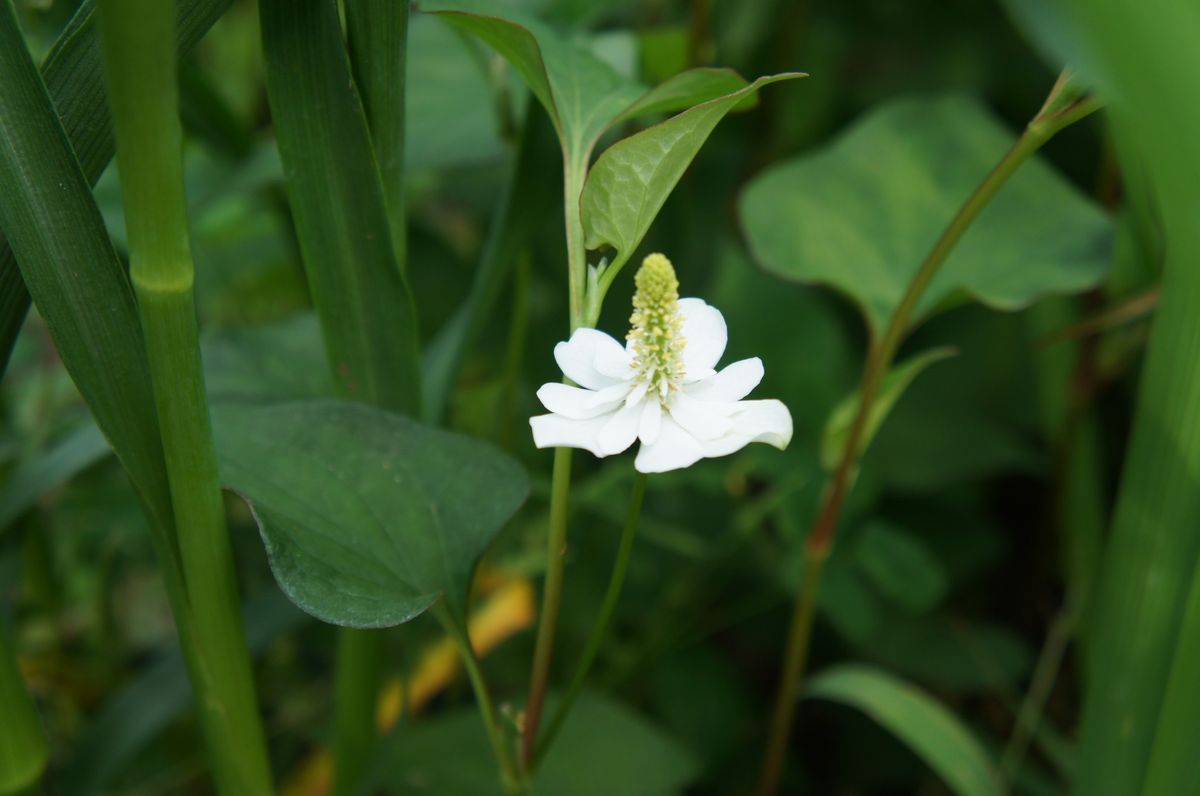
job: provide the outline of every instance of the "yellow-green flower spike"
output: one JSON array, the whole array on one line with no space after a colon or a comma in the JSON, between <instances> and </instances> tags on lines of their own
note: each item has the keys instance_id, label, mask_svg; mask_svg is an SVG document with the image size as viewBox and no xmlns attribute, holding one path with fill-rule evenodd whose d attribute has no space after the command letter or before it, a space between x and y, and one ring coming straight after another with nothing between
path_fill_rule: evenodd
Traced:
<instances>
[{"instance_id":1,"label":"yellow-green flower spike","mask_svg":"<svg viewBox=\"0 0 1200 796\"><path fill-rule=\"evenodd\" d=\"M663 254L653 253L645 258L635 277L636 291L633 298L633 312L630 319L631 329L626 338L631 341L637 378L646 384L649 392L657 394L664 402L678 386L684 374L682 352L686 341L681 334L683 320L678 307L678 282L672 263Z\"/></svg>"}]
</instances>

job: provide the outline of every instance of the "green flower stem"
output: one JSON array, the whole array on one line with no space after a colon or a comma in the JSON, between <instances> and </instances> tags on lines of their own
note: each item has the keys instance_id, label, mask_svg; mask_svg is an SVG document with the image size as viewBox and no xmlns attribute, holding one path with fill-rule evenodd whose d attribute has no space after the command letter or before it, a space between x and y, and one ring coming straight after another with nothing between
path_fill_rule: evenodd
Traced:
<instances>
[{"instance_id":1,"label":"green flower stem","mask_svg":"<svg viewBox=\"0 0 1200 796\"><path fill-rule=\"evenodd\" d=\"M335 706L333 745L334 775L333 796L347 796L354 793L371 760L377 739L376 720L377 698L382 681L383 661L383 633L377 630L363 630L342 627L338 630L337 659L334 692Z\"/></svg>"},{"instance_id":2,"label":"green flower stem","mask_svg":"<svg viewBox=\"0 0 1200 796\"><path fill-rule=\"evenodd\" d=\"M568 280L570 331L574 332L587 321L584 310L587 276L586 252L580 205L580 201L587 172L587 158L590 153L586 153L579 164L564 159L564 197L566 240L568 259Z\"/></svg>"},{"instance_id":3,"label":"green flower stem","mask_svg":"<svg viewBox=\"0 0 1200 796\"><path fill-rule=\"evenodd\" d=\"M218 792L231 796L265 796L272 792L270 769L243 627L231 548L224 513L200 359L181 161L182 135L179 119L174 48L174 5L156 0L101 0L100 33L113 116L130 251L132 280L139 306L161 432L183 578L183 604L174 606L184 617L181 633Z\"/></svg>"},{"instance_id":4,"label":"green flower stem","mask_svg":"<svg viewBox=\"0 0 1200 796\"><path fill-rule=\"evenodd\" d=\"M481 669L480 663L471 643L467 632L450 614L443 602L439 602L432 611L458 649L474 693L490 744L501 772L502 783L506 793L513 794L521 792L522 787L516 764L500 725L495 707Z\"/></svg>"},{"instance_id":5,"label":"green flower stem","mask_svg":"<svg viewBox=\"0 0 1200 796\"><path fill-rule=\"evenodd\" d=\"M871 342L860 388L860 402L838 464L828 484L818 515L808 535L805 552L805 581L795 601L784 664L778 687L769 736L757 792L761 796L769 796L778 790L810 639L820 575L831 548L842 508L857 473L861 442L881 385L909 328L918 302L951 251L996 193L1026 160L1060 130L1092 113L1100 107L1098 100L1072 98L1074 88L1065 72L1055 84L1045 104L1013 145L960 208L920 266L891 317L883 336Z\"/></svg>"},{"instance_id":6,"label":"green flower stem","mask_svg":"<svg viewBox=\"0 0 1200 796\"><path fill-rule=\"evenodd\" d=\"M550 521L547 545L547 571L532 668L529 696L522 724L522 762L527 769L534 759L539 724L545 697L561 600L565 555L572 448L556 448L553 464L550 509Z\"/></svg>"},{"instance_id":7,"label":"green flower stem","mask_svg":"<svg viewBox=\"0 0 1200 796\"><path fill-rule=\"evenodd\" d=\"M582 652L571 682L558 708L554 717L537 748L532 765L536 764L549 748L569 713L585 681L609 627L623 587L630 561L646 488L647 476L639 471L635 476L630 499L628 513L619 544L616 558L600 613Z\"/></svg>"},{"instance_id":8,"label":"green flower stem","mask_svg":"<svg viewBox=\"0 0 1200 796\"><path fill-rule=\"evenodd\" d=\"M0 627L0 715L3 719L0 723L0 793L10 793L35 785L43 773L48 757L45 737L37 711L17 666L16 653L5 628Z\"/></svg>"}]
</instances>

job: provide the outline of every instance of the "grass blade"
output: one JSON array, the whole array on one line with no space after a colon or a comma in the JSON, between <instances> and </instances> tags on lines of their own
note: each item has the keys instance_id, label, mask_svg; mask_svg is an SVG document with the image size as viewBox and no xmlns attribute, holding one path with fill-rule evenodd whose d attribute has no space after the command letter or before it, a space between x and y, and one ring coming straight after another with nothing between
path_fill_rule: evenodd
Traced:
<instances>
[{"instance_id":1,"label":"grass blade","mask_svg":"<svg viewBox=\"0 0 1200 796\"><path fill-rule=\"evenodd\" d=\"M974 736L951 713L922 691L878 669L859 665L848 665L824 672L812 680L807 696L831 700L860 709L908 746L934 770L957 796L1001 796L1002 792L997 775L986 753Z\"/></svg>"},{"instance_id":2,"label":"grass blade","mask_svg":"<svg viewBox=\"0 0 1200 796\"><path fill-rule=\"evenodd\" d=\"M421 395L415 309L390 236L388 210L363 106L355 87L338 20L336 4L327 0L297 4L283 0L265 0L260 7L268 93L304 263L336 379L343 394L387 408L418 415Z\"/></svg>"}]
</instances>

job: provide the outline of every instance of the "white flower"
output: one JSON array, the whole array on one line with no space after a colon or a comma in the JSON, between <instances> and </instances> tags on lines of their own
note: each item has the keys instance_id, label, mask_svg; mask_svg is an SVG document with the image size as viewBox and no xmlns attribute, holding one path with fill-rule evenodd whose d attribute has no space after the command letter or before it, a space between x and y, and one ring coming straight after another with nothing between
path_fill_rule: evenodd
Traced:
<instances>
[{"instance_id":1,"label":"white flower","mask_svg":"<svg viewBox=\"0 0 1200 796\"><path fill-rule=\"evenodd\" d=\"M634 466L643 473L663 472L689 466L702 458L728 455L753 442L765 442L783 450L792 437L792 420L788 410L779 400L742 400L761 380L764 368L758 357L735 362L718 372L714 369L726 347L727 331L722 313L699 298L678 298L678 284L671 264L662 254L652 254L645 259L637 274L632 327L625 346L603 332L589 328L576 329L569 341L557 343L553 354L565 376L579 386L557 383L544 384L536 394L550 414L535 416L530 421L536 446L584 448L599 457L621 453L638 440L642 441Z\"/></svg>"}]
</instances>

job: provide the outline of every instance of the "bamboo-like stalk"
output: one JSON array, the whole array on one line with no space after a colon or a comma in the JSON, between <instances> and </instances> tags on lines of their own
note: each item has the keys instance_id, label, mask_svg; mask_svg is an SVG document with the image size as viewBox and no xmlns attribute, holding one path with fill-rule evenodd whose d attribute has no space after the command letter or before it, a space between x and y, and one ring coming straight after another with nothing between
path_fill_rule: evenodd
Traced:
<instances>
[{"instance_id":1,"label":"bamboo-like stalk","mask_svg":"<svg viewBox=\"0 0 1200 796\"><path fill-rule=\"evenodd\" d=\"M242 619L202 373L193 292L194 275L189 243L181 157L182 132L179 120L174 48L174 5L156 0L101 0L100 32L113 116L130 251L131 274L143 327L176 527L176 541L182 567L184 598L188 632L181 633L218 791L229 796L265 796L272 792L271 776Z\"/></svg>"}]
</instances>

